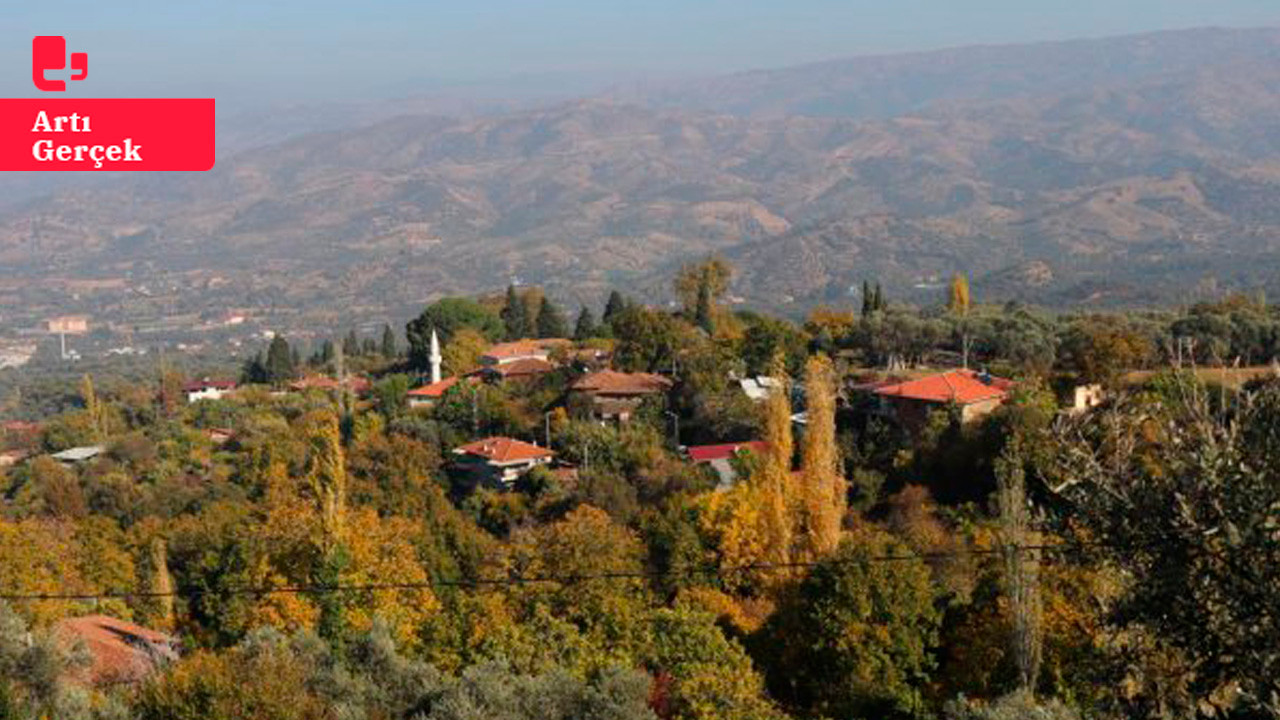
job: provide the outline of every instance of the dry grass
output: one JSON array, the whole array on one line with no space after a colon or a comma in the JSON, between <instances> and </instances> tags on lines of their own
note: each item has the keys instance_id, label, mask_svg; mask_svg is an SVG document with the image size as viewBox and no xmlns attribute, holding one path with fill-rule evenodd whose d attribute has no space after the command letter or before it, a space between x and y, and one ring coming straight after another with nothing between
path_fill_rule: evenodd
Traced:
<instances>
[{"instance_id":1,"label":"dry grass","mask_svg":"<svg viewBox=\"0 0 1280 720\"><path fill-rule=\"evenodd\" d=\"M1195 369L1196 376L1205 383L1220 385L1230 388L1237 388L1254 379L1276 376L1276 368L1270 365L1263 365L1237 368L1227 367L1200 367ZM1153 370L1130 371L1124 376L1123 381L1126 385L1135 385L1143 383L1149 380L1159 371Z\"/></svg>"}]
</instances>

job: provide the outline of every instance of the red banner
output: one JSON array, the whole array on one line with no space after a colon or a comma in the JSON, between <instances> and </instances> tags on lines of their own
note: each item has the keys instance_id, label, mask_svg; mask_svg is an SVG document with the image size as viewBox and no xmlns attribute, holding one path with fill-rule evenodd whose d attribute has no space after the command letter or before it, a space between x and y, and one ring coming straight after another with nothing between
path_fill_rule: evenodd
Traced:
<instances>
[{"instance_id":1,"label":"red banner","mask_svg":"<svg viewBox=\"0 0 1280 720\"><path fill-rule=\"evenodd\" d=\"M213 167L215 160L215 103L213 99L35 99L0 99L0 171L206 171Z\"/></svg>"}]
</instances>

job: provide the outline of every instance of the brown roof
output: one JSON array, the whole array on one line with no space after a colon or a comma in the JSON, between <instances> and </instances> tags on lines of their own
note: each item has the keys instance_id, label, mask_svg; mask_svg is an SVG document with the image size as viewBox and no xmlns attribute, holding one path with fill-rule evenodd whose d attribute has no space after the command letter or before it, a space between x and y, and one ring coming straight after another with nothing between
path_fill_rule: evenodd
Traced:
<instances>
[{"instance_id":1,"label":"brown roof","mask_svg":"<svg viewBox=\"0 0 1280 720\"><path fill-rule=\"evenodd\" d=\"M876 388L872 391L879 396L898 397L937 403L948 403L953 402L964 405L991 399L1004 398L1014 385L1013 381L970 370L953 370L947 372Z\"/></svg>"},{"instance_id":2,"label":"brown roof","mask_svg":"<svg viewBox=\"0 0 1280 720\"><path fill-rule=\"evenodd\" d=\"M556 367L553 363L537 358L523 358L506 363L484 368L483 372L498 375L503 378L530 376L548 373L554 371Z\"/></svg>"},{"instance_id":3,"label":"brown roof","mask_svg":"<svg viewBox=\"0 0 1280 720\"><path fill-rule=\"evenodd\" d=\"M458 454L467 454L482 458L495 463L505 463L544 458L554 456L553 452L545 448L508 437L491 437L458 447L453 451Z\"/></svg>"},{"instance_id":4,"label":"brown roof","mask_svg":"<svg viewBox=\"0 0 1280 720\"><path fill-rule=\"evenodd\" d=\"M607 395L647 395L663 393L670 389L673 383L670 379L652 373L625 373L612 370L600 370L583 376L573 383L572 390Z\"/></svg>"},{"instance_id":5,"label":"brown roof","mask_svg":"<svg viewBox=\"0 0 1280 720\"><path fill-rule=\"evenodd\" d=\"M56 624L55 632L67 642L82 643L92 658L90 666L84 671L82 679L91 683L118 682L135 682L144 678L161 664L177 657L177 641L172 636L102 614L65 619Z\"/></svg>"}]
</instances>

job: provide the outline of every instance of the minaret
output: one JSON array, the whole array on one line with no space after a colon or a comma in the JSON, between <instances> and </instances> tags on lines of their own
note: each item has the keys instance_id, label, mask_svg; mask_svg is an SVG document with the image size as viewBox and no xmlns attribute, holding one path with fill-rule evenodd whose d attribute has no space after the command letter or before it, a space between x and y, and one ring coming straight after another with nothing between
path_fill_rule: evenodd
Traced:
<instances>
[{"instance_id":1,"label":"minaret","mask_svg":"<svg viewBox=\"0 0 1280 720\"><path fill-rule=\"evenodd\" d=\"M441 382L441 365L442 359L437 334L433 327L431 338L430 347L431 379L432 384Z\"/></svg>"}]
</instances>

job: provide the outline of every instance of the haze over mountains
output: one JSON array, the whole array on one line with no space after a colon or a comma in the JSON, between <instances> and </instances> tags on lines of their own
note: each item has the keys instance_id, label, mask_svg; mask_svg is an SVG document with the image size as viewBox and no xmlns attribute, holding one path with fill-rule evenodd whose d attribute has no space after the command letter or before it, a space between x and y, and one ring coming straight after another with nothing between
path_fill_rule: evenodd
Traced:
<instances>
[{"instance_id":1,"label":"haze over mountains","mask_svg":"<svg viewBox=\"0 0 1280 720\"><path fill-rule=\"evenodd\" d=\"M894 298L927 299L938 280L955 271L971 273L977 297L1095 306L1186 301L1193 293L1280 288L1280 30L1188 31L1090 41L964 49L833 62L652 87L628 87L600 97L502 113L407 115L348 129L306 133L280 142L264 124L262 145L220 161L212 173L129 178L33 201L0 214L0 312L12 319L56 306L140 321L169 313L205 313L240 306L303 325L330 322L339 317L402 319L433 296L498 289L511 280L545 284L562 299L595 302L612 286L662 300L669 271L684 260L715 251L730 257L739 270L733 292L754 305L787 312L823 302L850 302L863 279L880 279Z\"/></svg>"}]
</instances>

